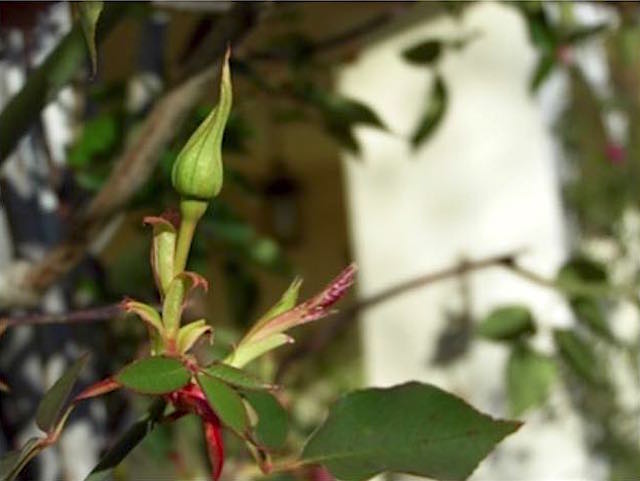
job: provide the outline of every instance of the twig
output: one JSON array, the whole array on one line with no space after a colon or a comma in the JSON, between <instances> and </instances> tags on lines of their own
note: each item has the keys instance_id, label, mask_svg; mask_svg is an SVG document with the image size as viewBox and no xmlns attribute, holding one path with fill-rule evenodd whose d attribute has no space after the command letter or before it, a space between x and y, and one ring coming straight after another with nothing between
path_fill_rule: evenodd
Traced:
<instances>
[{"instance_id":1,"label":"twig","mask_svg":"<svg viewBox=\"0 0 640 481\"><path fill-rule=\"evenodd\" d=\"M610 298L625 298L635 302L638 296L635 288L623 286L611 286L606 284L592 283L564 282L546 278L516 264L516 253L486 258L476 261L465 261L456 266L432 273L420 276L393 286L360 301L355 302L335 315L331 321L327 321L323 330L304 342L300 343L296 348L283 358L278 368L275 382L279 383L285 374L295 361L310 354L324 350L328 345L345 331L360 312L404 293L441 281L491 267L502 267L522 278L530 282L546 288L556 290L568 296L590 296Z\"/></svg>"},{"instance_id":2,"label":"twig","mask_svg":"<svg viewBox=\"0 0 640 481\"><path fill-rule=\"evenodd\" d=\"M0 318L0 326L5 328L23 325L69 324L89 323L109 320L121 316L124 312L121 307L121 303L116 303L103 306L92 308L78 310L70 312L54 314L42 313L37 313L13 317Z\"/></svg>"},{"instance_id":3,"label":"twig","mask_svg":"<svg viewBox=\"0 0 640 481\"><path fill-rule=\"evenodd\" d=\"M216 66L205 66L196 74L171 90L158 101L142 125L137 139L131 144L117 161L108 179L84 212L77 216L70 230L71 234L69 238L46 255L42 262L35 265L23 278L21 284L25 289L41 293L56 282L59 278L71 270L83 257L90 241L103 227L110 216L122 208L148 179L158 160L160 152L171 140L189 112L211 86L218 70ZM232 9L225 17L231 27L216 33L216 37L209 40L219 59L230 39L238 40L255 25L247 20L246 7Z\"/></svg>"}]
</instances>

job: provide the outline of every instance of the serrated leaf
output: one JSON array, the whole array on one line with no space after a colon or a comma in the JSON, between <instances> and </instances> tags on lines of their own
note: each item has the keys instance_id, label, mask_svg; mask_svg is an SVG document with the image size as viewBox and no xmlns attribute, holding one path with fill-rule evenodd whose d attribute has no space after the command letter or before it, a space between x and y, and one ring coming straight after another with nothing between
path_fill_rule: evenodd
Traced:
<instances>
[{"instance_id":1,"label":"serrated leaf","mask_svg":"<svg viewBox=\"0 0 640 481\"><path fill-rule=\"evenodd\" d=\"M115 376L115 380L124 386L137 392L145 394L165 394L179 389L184 386L190 381L191 375L189 371L182 362L174 358L155 356L136 361L126 366Z\"/></svg>"},{"instance_id":2,"label":"serrated leaf","mask_svg":"<svg viewBox=\"0 0 640 481\"><path fill-rule=\"evenodd\" d=\"M519 345L514 347L507 364L507 388L510 410L513 416L518 416L531 408L541 406L547 399L551 388L557 377L556 363L552 359L538 353L523 345Z\"/></svg>"},{"instance_id":3,"label":"serrated leaf","mask_svg":"<svg viewBox=\"0 0 640 481\"><path fill-rule=\"evenodd\" d=\"M272 384L266 382L243 370L224 363L215 363L202 370L203 372L220 380L226 383L240 388L253 390L270 389L274 387Z\"/></svg>"},{"instance_id":4,"label":"serrated leaf","mask_svg":"<svg viewBox=\"0 0 640 481\"><path fill-rule=\"evenodd\" d=\"M418 147L434 133L441 122L447 109L448 103L448 92L444 80L441 75L437 75L435 79L429 95L428 104L425 111L420 119L416 128L411 137L411 143L414 149Z\"/></svg>"},{"instance_id":5,"label":"serrated leaf","mask_svg":"<svg viewBox=\"0 0 640 481\"><path fill-rule=\"evenodd\" d=\"M123 459L152 431L161 415L164 410L165 404L162 400L158 400L151 405L147 414L139 421L126 431L122 437L111 447L85 479L85 481L101 481L110 477L114 468L118 466Z\"/></svg>"},{"instance_id":6,"label":"serrated leaf","mask_svg":"<svg viewBox=\"0 0 640 481\"><path fill-rule=\"evenodd\" d=\"M96 26L103 8L103 2L96 0L81 0L83 1L72 2L72 7L80 23L84 35L92 66L92 70L95 75L97 69L97 54L95 38Z\"/></svg>"},{"instance_id":7,"label":"serrated leaf","mask_svg":"<svg viewBox=\"0 0 640 481\"><path fill-rule=\"evenodd\" d=\"M431 39L419 43L403 51L402 55L408 62L419 65L431 65L437 61L440 57L442 52L443 46L441 41Z\"/></svg>"},{"instance_id":8,"label":"serrated leaf","mask_svg":"<svg viewBox=\"0 0 640 481\"><path fill-rule=\"evenodd\" d=\"M36 413L36 423L39 428L46 433L49 433L58 423L62 417L64 408L75 383L81 371L88 359L88 353L78 359L53 385L45 394L38 407Z\"/></svg>"},{"instance_id":9,"label":"serrated leaf","mask_svg":"<svg viewBox=\"0 0 640 481\"><path fill-rule=\"evenodd\" d=\"M181 327L178 333L177 343L178 345L178 351L183 354L186 353L203 335L211 334L212 328L204 318L185 325Z\"/></svg>"},{"instance_id":10,"label":"serrated leaf","mask_svg":"<svg viewBox=\"0 0 640 481\"><path fill-rule=\"evenodd\" d=\"M244 397L256 413L258 418L257 424L253 427L257 441L267 449L274 450L281 448L284 444L286 440L288 431L288 415L285 409L275 397L271 393L263 391L248 391L243 393Z\"/></svg>"},{"instance_id":11,"label":"serrated leaf","mask_svg":"<svg viewBox=\"0 0 640 481\"><path fill-rule=\"evenodd\" d=\"M0 460L0 481L14 481L22 470L33 456L36 454L37 450L41 449L39 444L41 439L33 437L29 439L20 449L11 451L4 454Z\"/></svg>"},{"instance_id":12,"label":"serrated leaf","mask_svg":"<svg viewBox=\"0 0 640 481\"><path fill-rule=\"evenodd\" d=\"M572 330L558 329L554 331L554 339L560 355L573 372L589 383L595 386L602 386L604 382L604 367L602 363L598 358L594 350L584 338L576 332Z\"/></svg>"},{"instance_id":13,"label":"serrated leaf","mask_svg":"<svg viewBox=\"0 0 640 481\"><path fill-rule=\"evenodd\" d=\"M496 341L512 341L522 337L535 333L536 329L533 319L530 312L527 307L514 305L497 308L488 315L476 328L476 332L479 336Z\"/></svg>"},{"instance_id":14,"label":"serrated leaf","mask_svg":"<svg viewBox=\"0 0 640 481\"><path fill-rule=\"evenodd\" d=\"M443 480L464 480L470 475L481 460L489 454L496 444L519 428L519 422L495 420L477 411L460 399L434 386L413 382L389 388L360 390L347 395L333 406L325 423L311 436L302 453L302 460L307 463L325 465L333 475L344 481L364 481L380 473L389 472L406 473Z\"/></svg>"},{"instance_id":15,"label":"serrated leaf","mask_svg":"<svg viewBox=\"0 0 640 481\"><path fill-rule=\"evenodd\" d=\"M248 423L248 419L245 407L241 398L233 389L223 382L206 374L200 373L197 377L198 382L204 393L211 407L220 419L222 423L230 428L240 436L244 438Z\"/></svg>"}]
</instances>

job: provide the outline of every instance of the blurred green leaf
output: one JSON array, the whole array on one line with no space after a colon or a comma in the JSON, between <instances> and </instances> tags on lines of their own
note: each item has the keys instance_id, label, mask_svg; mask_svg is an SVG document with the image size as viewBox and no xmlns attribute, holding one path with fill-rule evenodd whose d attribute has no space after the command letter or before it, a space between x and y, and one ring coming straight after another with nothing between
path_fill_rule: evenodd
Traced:
<instances>
[{"instance_id":1,"label":"blurred green leaf","mask_svg":"<svg viewBox=\"0 0 640 481\"><path fill-rule=\"evenodd\" d=\"M155 356L136 361L124 367L114 378L124 386L137 392L145 394L162 394L174 391L186 385L189 381L191 376L187 368L178 359L159 356Z\"/></svg>"},{"instance_id":2,"label":"blurred green leaf","mask_svg":"<svg viewBox=\"0 0 640 481\"><path fill-rule=\"evenodd\" d=\"M258 422L254 429L258 442L263 445L268 449L276 450L282 447L286 441L288 430L288 415L285 409L275 397L268 392L260 391L246 391L243 394L246 399L258 416Z\"/></svg>"},{"instance_id":3,"label":"blurred green leaf","mask_svg":"<svg viewBox=\"0 0 640 481\"><path fill-rule=\"evenodd\" d=\"M333 475L345 481L362 481L384 472L408 473L437 479L462 480L467 478L481 460L489 454L496 444L520 427L518 422L495 420L477 411L460 399L434 386L414 382L385 389L368 389L350 393L333 406L325 423L313 434L303 450L302 460L308 463L317 463L325 465Z\"/></svg>"},{"instance_id":4,"label":"blurred green leaf","mask_svg":"<svg viewBox=\"0 0 640 481\"><path fill-rule=\"evenodd\" d=\"M594 25L582 26L576 28L572 30L566 35L565 40L568 44L574 44L591 39L593 37L598 35L607 30L609 24L603 23Z\"/></svg>"},{"instance_id":5,"label":"blurred green leaf","mask_svg":"<svg viewBox=\"0 0 640 481\"><path fill-rule=\"evenodd\" d=\"M241 388L251 390L256 390L269 389L275 387L271 384L263 381L252 374L241 369L222 363L215 363L202 370L207 374L220 380L228 384Z\"/></svg>"},{"instance_id":6,"label":"blurred green leaf","mask_svg":"<svg viewBox=\"0 0 640 481\"><path fill-rule=\"evenodd\" d=\"M107 452L84 480L86 481L102 481L112 476L112 472L120 463L154 428L158 420L164 411L165 405L164 401L160 400L156 400L150 407L147 414L139 421L129 428Z\"/></svg>"},{"instance_id":7,"label":"blurred green leaf","mask_svg":"<svg viewBox=\"0 0 640 481\"><path fill-rule=\"evenodd\" d=\"M582 379L595 386L599 386L603 385L605 381L604 366L601 359L598 358L595 351L586 339L575 331L567 329L566 330L558 329L554 331L554 339L560 355L570 369Z\"/></svg>"},{"instance_id":8,"label":"blurred green leaf","mask_svg":"<svg viewBox=\"0 0 640 481\"><path fill-rule=\"evenodd\" d=\"M11 451L3 454L2 458L0 458L0 481L14 481L25 466L41 448L39 444L40 439L35 437L29 439L20 449Z\"/></svg>"},{"instance_id":9,"label":"blurred green leaf","mask_svg":"<svg viewBox=\"0 0 640 481\"><path fill-rule=\"evenodd\" d=\"M595 334L610 342L617 344L617 340L614 335L607 321L605 312L598 299L586 297L577 297L570 300L571 307L578 321L585 325Z\"/></svg>"},{"instance_id":10,"label":"blurred green leaf","mask_svg":"<svg viewBox=\"0 0 640 481\"><path fill-rule=\"evenodd\" d=\"M440 58L443 48L442 42L438 40L426 40L403 51L402 55L408 62L419 65L430 65L436 62Z\"/></svg>"},{"instance_id":11,"label":"blurred green leaf","mask_svg":"<svg viewBox=\"0 0 640 481\"><path fill-rule=\"evenodd\" d=\"M563 265L558 274L558 282L563 283L591 283L606 282L607 278L606 268L601 264L585 257L575 257Z\"/></svg>"},{"instance_id":12,"label":"blurred green leaf","mask_svg":"<svg viewBox=\"0 0 640 481\"><path fill-rule=\"evenodd\" d=\"M0 114L0 161L4 161L30 127L39 117L41 111L46 104L51 101L61 88L68 83L82 65L86 55L84 41L80 26L76 25L57 45L47 57L41 65L31 72L21 90L9 100ZM106 7L96 34L98 41L104 37L130 7L126 2L110 2Z\"/></svg>"},{"instance_id":13,"label":"blurred green leaf","mask_svg":"<svg viewBox=\"0 0 640 481\"><path fill-rule=\"evenodd\" d=\"M523 345L515 345L512 351L507 364L507 390L511 415L518 416L529 409L542 405L547 399L551 389L557 377L556 365L553 359L538 353Z\"/></svg>"},{"instance_id":14,"label":"blurred green leaf","mask_svg":"<svg viewBox=\"0 0 640 481\"><path fill-rule=\"evenodd\" d=\"M244 438L248 423L248 419L245 407L239 394L225 383L205 373L201 373L197 375L198 381L211 407L223 423L230 428L240 436Z\"/></svg>"},{"instance_id":15,"label":"blurred green leaf","mask_svg":"<svg viewBox=\"0 0 640 481\"><path fill-rule=\"evenodd\" d=\"M479 336L496 341L512 341L522 337L535 333L536 329L531 313L527 307L516 305L497 308L492 312L476 327L476 332Z\"/></svg>"},{"instance_id":16,"label":"blurred green leaf","mask_svg":"<svg viewBox=\"0 0 640 481\"><path fill-rule=\"evenodd\" d=\"M73 168L84 168L91 164L95 157L107 155L112 151L118 140L118 120L114 114L110 113L105 113L87 121L83 127L82 134L70 150L67 159L68 165Z\"/></svg>"},{"instance_id":17,"label":"blurred green leaf","mask_svg":"<svg viewBox=\"0 0 640 481\"><path fill-rule=\"evenodd\" d=\"M77 380L82 369L85 365L88 359L88 354L85 354L72 364L63 375L53 385L45 394L38 407L36 414L36 423L39 428L48 433L55 428L63 415L63 411L73 387Z\"/></svg>"},{"instance_id":18,"label":"blurred green leaf","mask_svg":"<svg viewBox=\"0 0 640 481\"><path fill-rule=\"evenodd\" d=\"M539 56L532 76L530 82L530 91L536 93L544 82L550 75L555 65L555 59L552 55L543 54Z\"/></svg>"},{"instance_id":19,"label":"blurred green leaf","mask_svg":"<svg viewBox=\"0 0 640 481\"><path fill-rule=\"evenodd\" d=\"M95 75L97 69L97 53L95 40L96 26L103 8L103 2L95 0L81 0L83 1L71 2L72 9L77 20L79 20L84 35L92 66L92 70Z\"/></svg>"},{"instance_id":20,"label":"blurred green leaf","mask_svg":"<svg viewBox=\"0 0 640 481\"><path fill-rule=\"evenodd\" d=\"M411 143L414 149L418 147L434 133L441 122L447 109L448 103L448 93L443 78L438 74L435 79L429 95L429 100L425 111L420 119L416 128L411 137Z\"/></svg>"}]
</instances>

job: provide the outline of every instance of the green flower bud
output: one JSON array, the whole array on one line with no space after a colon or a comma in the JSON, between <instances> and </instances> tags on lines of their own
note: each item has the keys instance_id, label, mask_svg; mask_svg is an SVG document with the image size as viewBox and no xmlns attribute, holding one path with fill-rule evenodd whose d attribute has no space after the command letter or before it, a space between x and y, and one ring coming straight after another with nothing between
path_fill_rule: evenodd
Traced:
<instances>
[{"instance_id":1,"label":"green flower bud","mask_svg":"<svg viewBox=\"0 0 640 481\"><path fill-rule=\"evenodd\" d=\"M216 196L221 189L223 181L223 172L221 150L224 129L232 106L232 90L229 67L229 59L230 51L228 50L223 62L218 103L207 117L192 135L175 160L172 171L172 183L177 192L184 197L202 200L209 200Z\"/></svg>"}]
</instances>

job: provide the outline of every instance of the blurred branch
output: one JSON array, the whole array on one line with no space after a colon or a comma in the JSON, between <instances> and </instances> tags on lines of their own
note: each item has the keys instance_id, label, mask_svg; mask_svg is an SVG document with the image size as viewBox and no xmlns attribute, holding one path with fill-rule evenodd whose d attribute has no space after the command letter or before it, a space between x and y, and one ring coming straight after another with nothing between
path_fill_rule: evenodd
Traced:
<instances>
[{"instance_id":1,"label":"blurred branch","mask_svg":"<svg viewBox=\"0 0 640 481\"><path fill-rule=\"evenodd\" d=\"M87 52L82 30L78 24L74 24L71 29L41 64L28 74L25 82L20 91L11 98L0 114L0 166L29 129L38 119L42 110L55 96L76 74L87 58ZM127 4L108 2L99 22L96 34L97 43L105 38L128 8Z\"/></svg>"},{"instance_id":2,"label":"blurred branch","mask_svg":"<svg viewBox=\"0 0 640 481\"><path fill-rule=\"evenodd\" d=\"M77 215L70 229L70 237L46 255L42 261L32 267L18 282L23 289L37 293L43 292L76 265L83 257L90 241L102 229L109 217L125 206L138 189L146 182L153 171L163 148L169 143L188 114L211 86L217 74L218 67L207 64L203 69L165 94L154 106L140 128L138 135L116 162L110 175L102 188L84 211ZM218 31L215 39L209 39L216 48L211 49L221 56L230 39L240 40L253 26L253 22L242 23L247 18L245 8L233 8L225 17L235 29Z\"/></svg>"},{"instance_id":3,"label":"blurred branch","mask_svg":"<svg viewBox=\"0 0 640 481\"><path fill-rule=\"evenodd\" d=\"M358 40L390 24L408 10L408 5L400 3L395 5L388 10L362 22L339 33L318 41L308 47L308 53L311 55L342 46L352 41ZM244 60L251 61L284 61L288 60L290 56L290 52L282 49L272 48L273 49L258 50L249 52L244 56Z\"/></svg>"},{"instance_id":4,"label":"blurred branch","mask_svg":"<svg viewBox=\"0 0 640 481\"><path fill-rule=\"evenodd\" d=\"M369 297L356 302L339 312L331 321L327 321L323 328L311 338L300 344L282 359L276 374L276 383L280 382L287 371L296 361L308 355L324 350L350 326L360 312L400 295L441 281L461 276L475 271L493 267L502 267L522 278L530 282L546 288L556 290L568 296L590 296L610 298L625 298L636 303L637 296L635 287L613 286L603 283L583 283L575 282L569 283L547 278L516 264L516 252L475 261L463 261L459 265L417 277L395 285Z\"/></svg>"},{"instance_id":5,"label":"blurred branch","mask_svg":"<svg viewBox=\"0 0 640 481\"><path fill-rule=\"evenodd\" d=\"M89 323L109 320L118 317L124 313L120 302L108 305L63 313L54 314L42 313L29 314L16 317L10 317L0 318L0 333L10 327L25 325L65 324Z\"/></svg>"}]
</instances>

